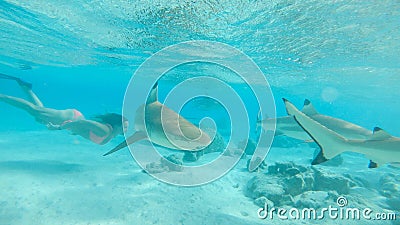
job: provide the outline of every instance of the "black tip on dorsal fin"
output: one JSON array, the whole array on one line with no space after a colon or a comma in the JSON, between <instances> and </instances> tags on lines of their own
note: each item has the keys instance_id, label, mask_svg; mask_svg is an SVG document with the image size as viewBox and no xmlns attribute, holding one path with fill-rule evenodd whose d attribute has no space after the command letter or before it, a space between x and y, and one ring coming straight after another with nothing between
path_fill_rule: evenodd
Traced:
<instances>
[{"instance_id":1,"label":"black tip on dorsal fin","mask_svg":"<svg viewBox=\"0 0 400 225\"><path fill-rule=\"evenodd\" d=\"M378 166L379 165L375 162L371 160L370 161L368 167L369 168L377 168Z\"/></svg>"},{"instance_id":2,"label":"black tip on dorsal fin","mask_svg":"<svg viewBox=\"0 0 400 225\"><path fill-rule=\"evenodd\" d=\"M151 90L147 99L146 104L148 104L158 101L158 80L153 86Z\"/></svg>"},{"instance_id":3,"label":"black tip on dorsal fin","mask_svg":"<svg viewBox=\"0 0 400 225\"><path fill-rule=\"evenodd\" d=\"M289 101L285 98L283 98L281 99L285 102L287 102Z\"/></svg>"},{"instance_id":4,"label":"black tip on dorsal fin","mask_svg":"<svg viewBox=\"0 0 400 225\"><path fill-rule=\"evenodd\" d=\"M381 128L379 127L375 127L373 130L373 134L370 138L369 136L369 140L384 140L392 138L393 136Z\"/></svg>"},{"instance_id":5,"label":"black tip on dorsal fin","mask_svg":"<svg viewBox=\"0 0 400 225\"><path fill-rule=\"evenodd\" d=\"M156 89L158 86L158 81L153 85L152 89Z\"/></svg>"},{"instance_id":6,"label":"black tip on dorsal fin","mask_svg":"<svg viewBox=\"0 0 400 225\"><path fill-rule=\"evenodd\" d=\"M304 100L303 109L300 111L307 115L313 115L318 114L318 111L315 109L310 100L306 99Z\"/></svg>"},{"instance_id":7,"label":"black tip on dorsal fin","mask_svg":"<svg viewBox=\"0 0 400 225\"><path fill-rule=\"evenodd\" d=\"M260 122L262 121L271 118L267 115L269 114L265 114L263 118L261 114L261 109L259 109L257 116L257 121Z\"/></svg>"},{"instance_id":8,"label":"black tip on dorsal fin","mask_svg":"<svg viewBox=\"0 0 400 225\"><path fill-rule=\"evenodd\" d=\"M316 157L315 157L311 163L313 165L317 165L327 161L329 160L324 156L323 150L320 150L320 151Z\"/></svg>"}]
</instances>

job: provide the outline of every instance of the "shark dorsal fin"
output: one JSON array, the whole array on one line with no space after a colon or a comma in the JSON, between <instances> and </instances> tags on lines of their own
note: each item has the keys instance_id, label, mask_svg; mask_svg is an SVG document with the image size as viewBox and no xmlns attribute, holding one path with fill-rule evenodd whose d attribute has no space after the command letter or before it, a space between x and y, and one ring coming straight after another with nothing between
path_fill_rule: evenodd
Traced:
<instances>
[{"instance_id":1,"label":"shark dorsal fin","mask_svg":"<svg viewBox=\"0 0 400 225\"><path fill-rule=\"evenodd\" d=\"M314 107L311 102L307 99L305 99L303 108L302 108L301 112L302 112L307 115L309 116L312 115L318 114L318 112Z\"/></svg>"},{"instance_id":2,"label":"shark dorsal fin","mask_svg":"<svg viewBox=\"0 0 400 225\"><path fill-rule=\"evenodd\" d=\"M265 114L263 118L261 114L261 108L258 112L257 117L257 121L261 121L266 120L271 118L266 114Z\"/></svg>"},{"instance_id":3,"label":"shark dorsal fin","mask_svg":"<svg viewBox=\"0 0 400 225\"><path fill-rule=\"evenodd\" d=\"M384 140L392 138L393 136L389 134L389 133L382 129L378 127L375 127L373 131L373 135L368 139L371 140Z\"/></svg>"},{"instance_id":4,"label":"shark dorsal fin","mask_svg":"<svg viewBox=\"0 0 400 225\"><path fill-rule=\"evenodd\" d=\"M152 90L151 90L147 100L146 103L147 104L148 104L158 101L158 82L156 82L152 88Z\"/></svg>"}]
</instances>

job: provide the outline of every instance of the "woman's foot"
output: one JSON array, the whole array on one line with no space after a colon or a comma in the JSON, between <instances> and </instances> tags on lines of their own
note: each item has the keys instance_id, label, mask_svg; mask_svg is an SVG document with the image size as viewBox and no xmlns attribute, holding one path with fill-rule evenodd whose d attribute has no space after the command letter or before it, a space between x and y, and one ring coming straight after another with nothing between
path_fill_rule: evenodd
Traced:
<instances>
[{"instance_id":1,"label":"woman's foot","mask_svg":"<svg viewBox=\"0 0 400 225\"><path fill-rule=\"evenodd\" d=\"M0 78L5 79L13 80L17 81L20 86L23 87L27 88L28 89L32 89L32 84L22 80L20 78L4 74L0 73Z\"/></svg>"},{"instance_id":2,"label":"woman's foot","mask_svg":"<svg viewBox=\"0 0 400 225\"><path fill-rule=\"evenodd\" d=\"M21 87L26 87L24 88L32 89L32 84L22 80L18 78L17 80L16 78L16 80Z\"/></svg>"}]
</instances>

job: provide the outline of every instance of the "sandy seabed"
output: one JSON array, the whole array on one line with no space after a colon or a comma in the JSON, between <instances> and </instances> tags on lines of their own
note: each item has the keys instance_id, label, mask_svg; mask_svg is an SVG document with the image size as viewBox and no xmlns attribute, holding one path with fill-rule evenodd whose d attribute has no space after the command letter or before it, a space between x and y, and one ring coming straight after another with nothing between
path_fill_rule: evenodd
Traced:
<instances>
[{"instance_id":1,"label":"sandy seabed","mask_svg":"<svg viewBox=\"0 0 400 225\"><path fill-rule=\"evenodd\" d=\"M278 218L261 220L257 217L258 206L255 191L249 188L249 183L257 179L268 181L265 185L266 192L281 179L289 179L281 174L273 174L267 169L251 173L246 170L246 160L241 160L235 168L223 177L212 183L196 187L179 187L163 183L146 174L133 159L127 149L106 157L101 155L120 140L105 146L98 146L76 136L69 135L64 132L38 131L34 132L0 132L0 224L128 224L292 224L400 224L398 219L394 221L360 220L333 220L328 218L324 220L282 220ZM343 157L343 163L338 166L320 166L339 176L343 175L355 183L346 194L350 206L352 199L357 199L357 207L362 203L382 212L396 211L388 205L388 200L392 199L392 204L400 206L400 200L392 198L400 184L399 180L394 180L393 193L389 196L381 193L379 189L382 177L387 176L398 177L399 169L388 166L372 170L363 165L368 160L350 154ZM308 145L299 145L291 147L273 147L266 160L267 165L274 165L278 162L284 164L289 162L294 165L308 168L313 151ZM151 148L147 142L135 143L134 148L146 155L146 149ZM294 201L299 202L299 196L305 193L299 193L297 197L293 196Z\"/></svg>"}]
</instances>

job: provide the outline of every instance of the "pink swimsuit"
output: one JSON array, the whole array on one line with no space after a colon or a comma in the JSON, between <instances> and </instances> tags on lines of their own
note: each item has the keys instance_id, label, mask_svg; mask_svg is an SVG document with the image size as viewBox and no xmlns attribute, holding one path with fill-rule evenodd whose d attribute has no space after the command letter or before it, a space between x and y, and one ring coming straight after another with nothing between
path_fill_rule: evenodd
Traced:
<instances>
[{"instance_id":1,"label":"pink swimsuit","mask_svg":"<svg viewBox=\"0 0 400 225\"><path fill-rule=\"evenodd\" d=\"M104 141L108 140L109 136L112 134L112 130L113 130L112 126L108 124L105 125L108 126L110 130L110 134L107 135L107 134L103 136L99 136L94 133L91 131L89 131L89 137L91 141L97 144L104 144Z\"/></svg>"},{"instance_id":2,"label":"pink swimsuit","mask_svg":"<svg viewBox=\"0 0 400 225\"><path fill-rule=\"evenodd\" d=\"M72 122L82 119L84 119L84 118L83 114L79 111L75 109L71 109L73 110L73 115L72 119L64 121L61 125L61 126L66 124Z\"/></svg>"},{"instance_id":3,"label":"pink swimsuit","mask_svg":"<svg viewBox=\"0 0 400 225\"><path fill-rule=\"evenodd\" d=\"M107 134L103 136L99 136L94 133L94 132L90 130L89 133L89 139L93 142L97 144L102 144L107 143L104 141L108 141L109 138L112 133L113 128L112 127L112 126L108 124L104 124L110 129L110 134ZM62 124L63 125L82 119L84 119L84 118L83 114L79 111L75 109L73 109L73 115L72 119L64 121Z\"/></svg>"},{"instance_id":4,"label":"pink swimsuit","mask_svg":"<svg viewBox=\"0 0 400 225\"><path fill-rule=\"evenodd\" d=\"M73 113L74 113L73 119L78 120L76 119L83 118L84 117L82 113L79 111L75 109L73 109Z\"/></svg>"}]
</instances>

